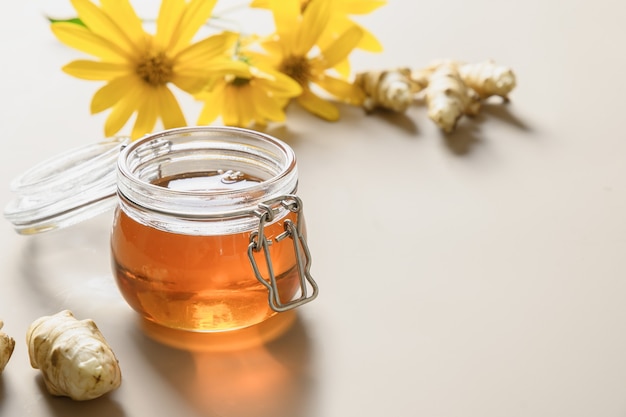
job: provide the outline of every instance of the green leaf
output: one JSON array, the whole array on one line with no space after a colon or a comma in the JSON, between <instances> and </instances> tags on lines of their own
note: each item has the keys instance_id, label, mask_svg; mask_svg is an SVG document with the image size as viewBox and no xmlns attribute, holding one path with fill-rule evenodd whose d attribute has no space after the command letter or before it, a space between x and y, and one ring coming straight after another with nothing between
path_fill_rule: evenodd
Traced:
<instances>
[{"instance_id":1,"label":"green leaf","mask_svg":"<svg viewBox=\"0 0 626 417\"><path fill-rule=\"evenodd\" d=\"M86 27L86 26L82 20L76 17L77 18L63 19L56 19L49 17L47 18L51 24L62 22L76 24L81 26Z\"/></svg>"}]
</instances>

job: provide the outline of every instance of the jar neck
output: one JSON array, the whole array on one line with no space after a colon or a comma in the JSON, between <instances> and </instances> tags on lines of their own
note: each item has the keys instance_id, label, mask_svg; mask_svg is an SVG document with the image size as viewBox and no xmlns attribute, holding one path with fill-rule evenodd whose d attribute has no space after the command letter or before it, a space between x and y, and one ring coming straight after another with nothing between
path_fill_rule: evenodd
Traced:
<instances>
[{"instance_id":1,"label":"jar neck","mask_svg":"<svg viewBox=\"0 0 626 417\"><path fill-rule=\"evenodd\" d=\"M237 229L251 230L258 221L254 213L260 204L281 196L295 193L297 186L297 167L293 150L281 141L261 133L239 128L206 126L198 127L173 129L150 135L129 144L119 155L117 175L118 192L123 210L143 219L156 218L158 222L175 222L193 229L201 222L205 228L216 228L215 224L229 224Z\"/></svg>"}]
</instances>

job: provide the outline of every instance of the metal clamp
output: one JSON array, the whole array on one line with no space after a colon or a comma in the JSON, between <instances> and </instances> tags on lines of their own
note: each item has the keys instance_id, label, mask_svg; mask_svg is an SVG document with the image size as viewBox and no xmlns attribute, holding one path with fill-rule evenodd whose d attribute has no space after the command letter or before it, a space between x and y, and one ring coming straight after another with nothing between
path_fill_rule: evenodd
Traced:
<instances>
[{"instance_id":1,"label":"metal clamp","mask_svg":"<svg viewBox=\"0 0 626 417\"><path fill-rule=\"evenodd\" d=\"M299 218L302 211L302 202L299 197L292 195L285 195L265 202L259 205L255 213L259 218L259 225L258 230L251 233L248 249L248 256L257 280L267 288L269 293L269 305L275 312L283 312L297 307L311 301L318 296L318 287L310 273L311 256L305 239L302 233ZM269 251L269 247L273 242L265 236L264 231L266 223L272 222L280 207L297 214L295 223L289 219L284 220L284 232L277 236L274 241L278 242L288 237L292 239L296 258L300 285L300 296L295 299L285 302L280 299L276 277L274 273ZM263 251L269 277L263 278L253 253ZM309 286L313 292L309 294Z\"/></svg>"}]
</instances>

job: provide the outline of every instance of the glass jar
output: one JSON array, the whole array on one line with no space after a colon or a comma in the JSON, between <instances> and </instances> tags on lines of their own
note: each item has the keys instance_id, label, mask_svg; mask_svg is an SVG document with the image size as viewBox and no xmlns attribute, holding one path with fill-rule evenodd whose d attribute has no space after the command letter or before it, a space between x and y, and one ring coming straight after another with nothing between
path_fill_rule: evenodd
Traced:
<instances>
[{"instance_id":1,"label":"glass jar","mask_svg":"<svg viewBox=\"0 0 626 417\"><path fill-rule=\"evenodd\" d=\"M133 142L122 141L117 149L106 153L117 152L117 168L113 171L117 194L111 237L111 260L116 281L123 297L144 319L167 328L205 332L231 330L250 326L310 301L317 296L318 288L310 273L310 254L306 244L302 202L296 195L298 179L295 155L288 145L270 136L250 130L228 127L186 127L155 133ZM71 213L83 218L105 206L111 195L110 188L102 185L104 176L86 174L95 165L91 153L82 151L88 155L80 164L52 161L28 172L17 183L18 199L8 205L5 214L14 224L18 232L26 234L62 227L77 221ZM99 191L67 207L62 189L76 190L75 184L46 190L58 201L42 203L31 195L33 184L42 184L49 175L79 170L83 174L73 174L73 182L91 176ZM95 159L102 159L102 152L94 152ZM110 162L101 164L110 170Z\"/></svg>"}]
</instances>

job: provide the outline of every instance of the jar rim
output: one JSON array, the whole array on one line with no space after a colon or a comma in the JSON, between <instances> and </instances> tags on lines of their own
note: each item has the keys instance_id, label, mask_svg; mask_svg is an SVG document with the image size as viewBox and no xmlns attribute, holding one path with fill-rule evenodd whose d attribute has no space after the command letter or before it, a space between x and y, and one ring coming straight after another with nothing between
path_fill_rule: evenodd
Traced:
<instances>
[{"instance_id":1,"label":"jar rim","mask_svg":"<svg viewBox=\"0 0 626 417\"><path fill-rule=\"evenodd\" d=\"M175 216L181 219L209 219L241 216L252 212L264 201L280 195L292 194L297 186L296 158L293 149L282 141L262 132L236 127L208 126L196 126L170 129L147 135L127 145L120 153L118 160L118 191L120 196L136 206L158 213ZM167 170L184 175L188 166L201 172L209 166L213 169L222 166L240 167L244 170L256 170L262 174L261 180L239 188L196 190L186 190L174 189L156 184L157 180L167 175Z\"/></svg>"},{"instance_id":2,"label":"jar rim","mask_svg":"<svg viewBox=\"0 0 626 417\"><path fill-rule=\"evenodd\" d=\"M170 129L147 135L126 145L120 152L118 160L118 169L120 174L132 181L142 182L146 186L173 195L187 195L191 194L196 195L209 195L222 194L225 196L236 194L240 192L239 190L218 190L196 191L164 189L160 186L150 183L144 182L138 179L131 170L129 162L132 152L136 152L137 148L144 146L156 140L166 139L183 135L204 134L241 135L259 139L271 144L282 151L286 159L286 164L279 174L245 189L247 191L252 191L263 188L267 183L280 181L283 178L295 167L296 161L295 154L293 150L283 142L269 135L256 131L242 128L232 127L210 126L197 126L195 127L183 127Z\"/></svg>"}]
</instances>

